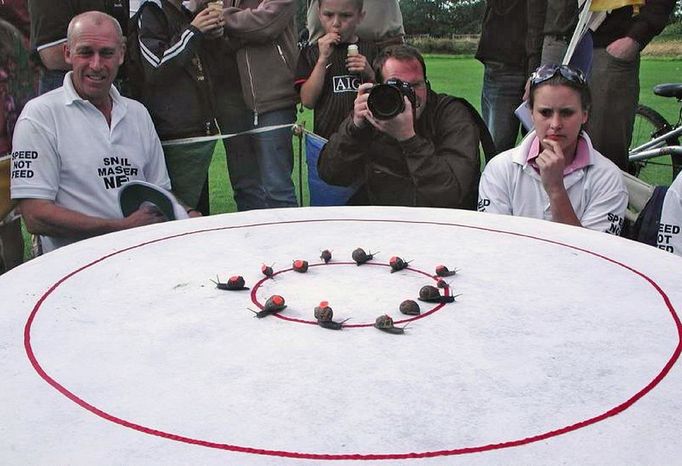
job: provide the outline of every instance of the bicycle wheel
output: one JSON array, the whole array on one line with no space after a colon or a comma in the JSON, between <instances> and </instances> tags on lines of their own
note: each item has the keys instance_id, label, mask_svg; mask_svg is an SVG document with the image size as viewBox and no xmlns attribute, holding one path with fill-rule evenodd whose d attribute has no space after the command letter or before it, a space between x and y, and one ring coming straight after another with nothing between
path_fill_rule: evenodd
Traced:
<instances>
[{"instance_id":1,"label":"bicycle wheel","mask_svg":"<svg viewBox=\"0 0 682 466\"><path fill-rule=\"evenodd\" d=\"M630 163L629 172L646 182L655 185L670 185L682 167L682 156L671 156L667 155ZM656 137L664 134L672 128L665 118L652 108L642 105L638 105L633 126L633 134L630 149L637 147ZM664 145L679 145L678 139L673 137L665 141Z\"/></svg>"}]
</instances>

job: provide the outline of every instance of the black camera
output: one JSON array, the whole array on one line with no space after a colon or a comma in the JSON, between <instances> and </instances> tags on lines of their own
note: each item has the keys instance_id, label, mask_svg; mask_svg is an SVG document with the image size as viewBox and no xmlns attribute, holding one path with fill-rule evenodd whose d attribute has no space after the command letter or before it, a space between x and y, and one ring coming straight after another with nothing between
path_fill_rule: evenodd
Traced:
<instances>
[{"instance_id":1,"label":"black camera","mask_svg":"<svg viewBox=\"0 0 682 466\"><path fill-rule=\"evenodd\" d=\"M404 96L407 96L412 105L413 111L416 107L416 95L414 89L410 83L397 79L389 79L383 84L379 84L373 87L370 92L367 103L369 109L375 118L382 120L387 120L393 118L405 110Z\"/></svg>"}]
</instances>

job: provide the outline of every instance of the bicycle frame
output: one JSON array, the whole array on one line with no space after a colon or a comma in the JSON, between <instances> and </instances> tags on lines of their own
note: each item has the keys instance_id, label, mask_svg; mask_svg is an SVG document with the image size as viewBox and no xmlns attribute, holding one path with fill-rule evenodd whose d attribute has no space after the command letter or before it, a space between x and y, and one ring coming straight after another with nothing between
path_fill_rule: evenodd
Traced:
<instances>
[{"instance_id":1,"label":"bicycle frame","mask_svg":"<svg viewBox=\"0 0 682 466\"><path fill-rule=\"evenodd\" d=\"M646 160L655 157L666 155L682 155L682 146L667 146L651 149L643 150L643 146L647 146L652 144L648 143L637 148L638 152L635 153L635 150L631 151L628 159L631 162ZM672 132L667 134L668 138L673 134ZM682 127L679 128L678 132L682 132Z\"/></svg>"},{"instance_id":2,"label":"bicycle frame","mask_svg":"<svg viewBox=\"0 0 682 466\"><path fill-rule=\"evenodd\" d=\"M666 142L666 140L672 137L676 137L682 135L682 126L678 126L670 131L637 147L629 151L629 161L640 160L643 158L638 156L645 150L654 148ZM637 159L633 159L636 155Z\"/></svg>"}]
</instances>

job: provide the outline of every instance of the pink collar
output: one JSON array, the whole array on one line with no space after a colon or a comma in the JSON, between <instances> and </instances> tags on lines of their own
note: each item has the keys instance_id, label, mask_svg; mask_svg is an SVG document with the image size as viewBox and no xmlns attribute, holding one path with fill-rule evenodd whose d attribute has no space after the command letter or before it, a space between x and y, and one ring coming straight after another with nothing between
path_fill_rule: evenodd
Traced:
<instances>
[{"instance_id":1,"label":"pink collar","mask_svg":"<svg viewBox=\"0 0 682 466\"><path fill-rule=\"evenodd\" d=\"M586 167L590 164L590 158L588 145L586 140L580 134L578 141L575 157L571 164L565 167L563 172L564 176ZM535 169L538 170L535 160L538 156L540 152L540 145L539 140L536 136L532 142L529 151L526 163L530 165Z\"/></svg>"}]
</instances>

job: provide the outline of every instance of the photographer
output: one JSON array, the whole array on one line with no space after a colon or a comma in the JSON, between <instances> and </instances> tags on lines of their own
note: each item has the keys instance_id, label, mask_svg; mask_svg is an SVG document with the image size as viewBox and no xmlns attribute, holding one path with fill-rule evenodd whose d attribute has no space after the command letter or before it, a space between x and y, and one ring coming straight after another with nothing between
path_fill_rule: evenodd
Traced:
<instances>
[{"instance_id":1,"label":"photographer","mask_svg":"<svg viewBox=\"0 0 682 466\"><path fill-rule=\"evenodd\" d=\"M318 162L318 170L322 179L330 184L348 186L359 180L364 184L348 203L355 205L366 204L441 207L475 209L480 168L479 151L480 131L475 110L464 100L431 91L426 76L426 68L423 59L417 50L408 46L401 45L384 48L373 64L378 81L385 84L378 86L367 84L361 85L354 103L353 113L345 119L324 148Z\"/></svg>"}]
</instances>

